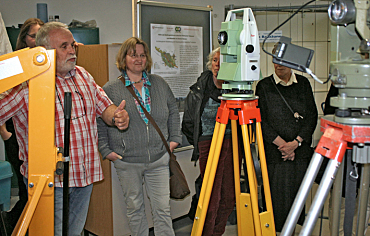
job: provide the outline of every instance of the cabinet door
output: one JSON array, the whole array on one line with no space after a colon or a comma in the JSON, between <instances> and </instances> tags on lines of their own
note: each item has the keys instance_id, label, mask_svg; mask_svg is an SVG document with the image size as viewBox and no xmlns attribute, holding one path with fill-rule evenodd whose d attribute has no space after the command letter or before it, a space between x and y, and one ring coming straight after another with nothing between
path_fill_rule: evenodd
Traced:
<instances>
[{"instance_id":1,"label":"cabinet door","mask_svg":"<svg viewBox=\"0 0 370 236\"><path fill-rule=\"evenodd\" d=\"M102 167L104 176L104 180L93 184L94 185L90 201L89 210L85 226L86 230L96 235L103 236L109 236L113 235L113 226L112 203L112 187L110 161L106 160L101 160ZM77 65L84 67L94 78L97 84L102 87L109 79L108 58L108 45L84 45L78 47Z\"/></svg>"},{"instance_id":2,"label":"cabinet door","mask_svg":"<svg viewBox=\"0 0 370 236\"><path fill-rule=\"evenodd\" d=\"M77 53L77 65L84 67L94 78L97 84L102 87L109 79L108 56L108 45L105 44L101 45L84 45L78 46Z\"/></svg>"}]
</instances>

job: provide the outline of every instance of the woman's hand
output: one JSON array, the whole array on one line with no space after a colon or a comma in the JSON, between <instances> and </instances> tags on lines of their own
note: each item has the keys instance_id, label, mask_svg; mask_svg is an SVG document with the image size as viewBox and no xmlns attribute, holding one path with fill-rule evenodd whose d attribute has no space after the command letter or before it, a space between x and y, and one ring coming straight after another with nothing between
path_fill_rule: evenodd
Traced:
<instances>
[{"instance_id":1,"label":"woman's hand","mask_svg":"<svg viewBox=\"0 0 370 236\"><path fill-rule=\"evenodd\" d=\"M107 159L111 161L116 161L118 159L122 159L122 156L121 156L114 152L112 152L106 156L106 160Z\"/></svg>"},{"instance_id":2,"label":"woman's hand","mask_svg":"<svg viewBox=\"0 0 370 236\"><path fill-rule=\"evenodd\" d=\"M284 160L285 161L289 160L292 161L295 159L295 153L294 152L288 155L283 155L282 157Z\"/></svg>"},{"instance_id":3,"label":"woman's hand","mask_svg":"<svg viewBox=\"0 0 370 236\"><path fill-rule=\"evenodd\" d=\"M171 152L173 152L175 148L180 144L176 142L170 142L170 146L169 144L170 148L169 146Z\"/></svg>"},{"instance_id":4,"label":"woman's hand","mask_svg":"<svg viewBox=\"0 0 370 236\"><path fill-rule=\"evenodd\" d=\"M298 143L296 141L292 141L290 142L286 142L286 143L279 146L278 149L282 154L282 158L286 160L290 160L293 161L295 157L295 153L294 152L297 147L298 147Z\"/></svg>"},{"instance_id":5,"label":"woman's hand","mask_svg":"<svg viewBox=\"0 0 370 236\"><path fill-rule=\"evenodd\" d=\"M283 157L284 161L289 160L293 161L295 158L295 154L294 152L297 147L298 147L298 143L294 140L290 142L287 142L279 136L273 141L274 144L278 146L278 150L282 153L282 159Z\"/></svg>"}]
</instances>

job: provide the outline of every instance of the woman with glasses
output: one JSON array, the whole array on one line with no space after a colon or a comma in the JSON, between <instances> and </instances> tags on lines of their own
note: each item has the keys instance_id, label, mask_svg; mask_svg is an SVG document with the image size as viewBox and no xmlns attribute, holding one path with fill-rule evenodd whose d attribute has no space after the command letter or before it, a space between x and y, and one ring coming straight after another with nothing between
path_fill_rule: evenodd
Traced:
<instances>
[{"instance_id":1,"label":"woman with glasses","mask_svg":"<svg viewBox=\"0 0 370 236\"><path fill-rule=\"evenodd\" d=\"M202 178L204 177L213 134L216 120L216 114L221 102L219 98L222 94L221 91L224 80L218 80L217 77L220 67L220 46L211 52L208 56L207 69L201 74L196 83L192 85L186 98L182 126L182 130L191 145L195 146L192 156L192 161L197 161L199 158L199 167ZM234 209L235 203L235 189L234 180L233 157L230 122L226 127L220 155L214 181L202 235L204 236L213 235L221 235L224 233L228 218Z\"/></svg>"},{"instance_id":2,"label":"woman with glasses","mask_svg":"<svg viewBox=\"0 0 370 236\"><path fill-rule=\"evenodd\" d=\"M11 164L14 170L18 180L19 195L19 199L15 205L10 212L4 212L3 215L6 221L7 231L12 232L28 200L28 196L26 187L23 181L23 177L20 171L20 167L24 161L19 160L18 154L19 148L12 119L9 119L4 125L0 127L0 134L4 141L5 147L6 152L8 160ZM45 24L43 21L37 18L31 18L26 20L22 26L18 37L15 50L19 50L27 47L32 48L36 46L35 41L36 34L41 26Z\"/></svg>"},{"instance_id":3,"label":"woman with glasses","mask_svg":"<svg viewBox=\"0 0 370 236\"><path fill-rule=\"evenodd\" d=\"M36 46L35 40L36 36L36 34L38 31L40 27L44 25L43 21L37 18L30 18L25 21L21 28L20 33L17 39L16 48L16 50L22 49L28 47L32 48Z\"/></svg>"},{"instance_id":4,"label":"woman with glasses","mask_svg":"<svg viewBox=\"0 0 370 236\"><path fill-rule=\"evenodd\" d=\"M113 161L124 194L131 235L148 235L149 229L145 213L143 187L145 183L146 192L150 199L155 235L174 235L170 213L169 164L169 155L158 133L148 120L138 102L126 87L132 88L142 104L155 121L169 144L171 151L180 143L181 139L179 113L174 95L166 82L160 76L148 73L151 67L152 63L147 44L140 39L133 37L126 40L122 45L117 56L116 64L121 73L119 78L108 82L103 88L114 104L120 104L122 100L126 100L126 109L130 116L130 124L128 129L124 131L106 125L102 120L98 120L98 127L99 149L103 157Z\"/></svg>"}]
</instances>

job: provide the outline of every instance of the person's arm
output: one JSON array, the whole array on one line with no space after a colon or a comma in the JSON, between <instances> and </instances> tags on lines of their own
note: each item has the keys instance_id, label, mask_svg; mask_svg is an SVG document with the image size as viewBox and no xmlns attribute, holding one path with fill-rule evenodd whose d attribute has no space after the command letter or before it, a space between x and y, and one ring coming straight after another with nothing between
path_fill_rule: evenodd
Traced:
<instances>
[{"instance_id":1,"label":"person's arm","mask_svg":"<svg viewBox=\"0 0 370 236\"><path fill-rule=\"evenodd\" d=\"M103 159L107 159L113 161L114 161L118 159L122 159L122 156L119 155L112 150L111 149L109 145L108 130L108 125L100 118L97 119L98 135L98 144L99 150L103 158Z\"/></svg>"},{"instance_id":2,"label":"person's arm","mask_svg":"<svg viewBox=\"0 0 370 236\"><path fill-rule=\"evenodd\" d=\"M306 140L311 140L314 132L315 131L318 119L318 113L314 97L310 83L307 78L303 77L303 89L302 93L305 100L305 117L303 118L303 122L301 122L301 127L296 138L300 137L302 139L299 141L303 142Z\"/></svg>"},{"instance_id":3,"label":"person's arm","mask_svg":"<svg viewBox=\"0 0 370 236\"><path fill-rule=\"evenodd\" d=\"M114 105L107 95L105 91L97 84L92 76L85 69L86 76L85 80L90 80L91 85L94 87L95 98L96 102L95 106L96 112L98 118L100 117L104 122L110 126L117 126L121 130L126 130L129 124L129 117L127 111L124 109L126 104L125 100L123 100L118 107ZM80 89L87 89L84 87L80 87Z\"/></svg>"},{"instance_id":4,"label":"person's arm","mask_svg":"<svg viewBox=\"0 0 370 236\"><path fill-rule=\"evenodd\" d=\"M260 81L257 85L255 94L259 97L258 102L258 107L260 108L261 120L261 125L263 133L263 139L270 143L274 143L274 142L279 135L272 126L269 121L269 116L272 114L269 114L269 102L271 103L268 98L269 94L266 91L267 87L265 81L264 80L270 78L265 78L265 79Z\"/></svg>"},{"instance_id":5,"label":"person's arm","mask_svg":"<svg viewBox=\"0 0 370 236\"><path fill-rule=\"evenodd\" d=\"M98 137L98 142L99 150L104 160L105 158L109 160L114 161L118 159L123 159L121 158L123 157L118 154L112 149L111 150L111 145L113 140L110 140L108 134L109 129L110 129L114 128L109 126L113 126L112 119L114 114L116 110L118 110L118 107L114 105L109 105L106 109L102 111L100 118L97 119ZM107 95L106 91L102 92L102 90L98 88L98 95L96 96L100 96L102 94L106 96L102 96L105 98ZM125 105L124 101L122 99L121 103L118 103L120 108L119 109L124 109ZM118 124L119 126L119 120L118 122L114 124ZM126 111L123 113L127 113Z\"/></svg>"},{"instance_id":6,"label":"person's arm","mask_svg":"<svg viewBox=\"0 0 370 236\"><path fill-rule=\"evenodd\" d=\"M0 125L4 125L7 120L8 120L17 114L20 110L26 106L26 101L25 97L28 96L28 92L26 96L26 94L27 84L23 83L19 85L4 92L0 94Z\"/></svg>"},{"instance_id":7,"label":"person's arm","mask_svg":"<svg viewBox=\"0 0 370 236\"><path fill-rule=\"evenodd\" d=\"M118 107L113 104L106 108L103 112L101 116L105 123L111 126L117 126L118 129L123 130L127 129L129 124L129 116L127 112L124 108L126 104L125 100L124 99Z\"/></svg>"},{"instance_id":8,"label":"person's arm","mask_svg":"<svg viewBox=\"0 0 370 236\"><path fill-rule=\"evenodd\" d=\"M286 141L279 136L277 136L275 140L273 141L273 145L274 144L279 147L287 143L286 142Z\"/></svg>"},{"instance_id":9,"label":"person's arm","mask_svg":"<svg viewBox=\"0 0 370 236\"><path fill-rule=\"evenodd\" d=\"M168 126L168 139L171 152L181 143L182 139L181 131L180 126L180 117L178 108L175 97L174 96L169 86L166 83L166 93L162 94L167 98L167 103L169 114L167 126Z\"/></svg>"},{"instance_id":10,"label":"person's arm","mask_svg":"<svg viewBox=\"0 0 370 236\"><path fill-rule=\"evenodd\" d=\"M198 114L194 114L194 108L196 105L194 98L195 97L194 92L190 90L185 100L184 107L184 111L182 123L182 130L183 134L187 137L188 142L192 145L194 145L194 139L193 137L194 133L194 129L195 123L194 125L195 119L195 115L199 115Z\"/></svg>"},{"instance_id":11,"label":"person's arm","mask_svg":"<svg viewBox=\"0 0 370 236\"><path fill-rule=\"evenodd\" d=\"M7 132L6 125L7 124L4 124L0 126L0 134L2 138L4 141L9 139L12 135L12 133L8 131Z\"/></svg>"}]
</instances>

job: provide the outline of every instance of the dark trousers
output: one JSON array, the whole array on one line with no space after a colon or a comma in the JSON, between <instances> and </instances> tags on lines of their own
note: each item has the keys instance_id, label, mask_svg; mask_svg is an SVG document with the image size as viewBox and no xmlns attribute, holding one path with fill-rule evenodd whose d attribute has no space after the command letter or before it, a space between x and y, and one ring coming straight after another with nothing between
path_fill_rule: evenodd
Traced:
<instances>
[{"instance_id":1,"label":"dark trousers","mask_svg":"<svg viewBox=\"0 0 370 236\"><path fill-rule=\"evenodd\" d=\"M19 160L19 148L14 130L9 131L12 132L12 136L7 140L4 141L5 146L5 150L7 155L8 160L13 168L18 181L19 195L19 199L15 205L7 215L6 220L10 227L12 231L13 230L26 204L28 200L28 195L25 183L23 181L23 176L20 172L20 168L24 161ZM12 122L11 120L6 122Z\"/></svg>"},{"instance_id":2,"label":"dark trousers","mask_svg":"<svg viewBox=\"0 0 370 236\"><path fill-rule=\"evenodd\" d=\"M234 177L232 143L231 139L224 139L221 151L217 169L209 204L206 218L203 230L203 236L212 235L221 235L224 233L228 218L235 206L235 192ZM201 175L204 177L211 141L212 140L198 141L199 155L199 162Z\"/></svg>"}]
</instances>

